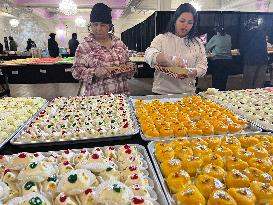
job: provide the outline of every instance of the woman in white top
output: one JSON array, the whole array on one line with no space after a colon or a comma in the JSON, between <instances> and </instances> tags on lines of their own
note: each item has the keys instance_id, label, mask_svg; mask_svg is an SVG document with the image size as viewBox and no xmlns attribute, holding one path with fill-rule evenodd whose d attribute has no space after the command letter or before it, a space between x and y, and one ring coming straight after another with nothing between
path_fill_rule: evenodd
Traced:
<instances>
[{"instance_id":1,"label":"woman in white top","mask_svg":"<svg viewBox=\"0 0 273 205\"><path fill-rule=\"evenodd\" d=\"M149 48L146 49L145 56L145 60L150 66L155 68L154 80L152 92L159 94L169 94L190 93L194 93L196 88L195 85L195 81L196 77L201 77L205 75L207 70L207 61L205 49L200 40L196 37L197 25L197 13L194 7L190 3L185 3L178 7L170 21L166 32L155 37L152 42ZM172 77L175 76L164 68L173 66L187 67L190 72L187 76L183 75Z\"/></svg>"}]
</instances>

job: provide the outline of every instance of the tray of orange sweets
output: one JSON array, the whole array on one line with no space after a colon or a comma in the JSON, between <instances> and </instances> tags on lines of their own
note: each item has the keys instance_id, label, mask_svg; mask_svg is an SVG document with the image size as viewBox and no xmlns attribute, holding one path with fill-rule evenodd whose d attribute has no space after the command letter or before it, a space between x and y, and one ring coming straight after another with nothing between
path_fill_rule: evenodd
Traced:
<instances>
[{"instance_id":1,"label":"tray of orange sweets","mask_svg":"<svg viewBox=\"0 0 273 205\"><path fill-rule=\"evenodd\" d=\"M273 204L273 169L272 165L273 161L273 138L272 134L266 133L261 134L237 135L232 135L220 137L216 136L206 137L183 138L161 141L154 141L149 143L148 148L153 162L169 204L190 205L196 204L201 205L242 205Z\"/></svg>"},{"instance_id":2,"label":"tray of orange sweets","mask_svg":"<svg viewBox=\"0 0 273 205\"><path fill-rule=\"evenodd\" d=\"M143 140L149 141L154 140L170 139L175 137L196 136L202 136L221 135L238 133L245 134L262 132L262 130L251 123L241 118L233 112L207 99L204 99L198 96L174 95L169 95L157 96L153 96L131 97L132 104L134 105L135 110L141 129L140 133Z\"/></svg>"}]
</instances>

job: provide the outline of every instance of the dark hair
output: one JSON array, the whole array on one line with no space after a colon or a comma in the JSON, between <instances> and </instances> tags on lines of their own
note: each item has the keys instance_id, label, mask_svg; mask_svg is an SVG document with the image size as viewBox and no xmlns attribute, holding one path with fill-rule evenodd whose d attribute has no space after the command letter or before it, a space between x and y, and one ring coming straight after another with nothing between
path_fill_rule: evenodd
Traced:
<instances>
[{"instance_id":1,"label":"dark hair","mask_svg":"<svg viewBox=\"0 0 273 205\"><path fill-rule=\"evenodd\" d=\"M167 29L166 29L165 33L170 32L174 34L175 34L175 25L177 20L181 15L183 13L187 12L192 13L193 17L193 26L191 30L189 32L187 36L187 38L188 40L193 42L193 40L197 41L198 42L196 39L197 35L197 27L198 15L196 10L192 5L188 3L183 3L185 4L182 4L178 7L168 23Z\"/></svg>"},{"instance_id":2,"label":"dark hair","mask_svg":"<svg viewBox=\"0 0 273 205\"><path fill-rule=\"evenodd\" d=\"M76 38L77 37L77 33L72 33L72 38Z\"/></svg>"},{"instance_id":3,"label":"dark hair","mask_svg":"<svg viewBox=\"0 0 273 205\"><path fill-rule=\"evenodd\" d=\"M221 36L225 36L226 34L224 27L220 26L216 26L218 27L214 27L216 28L214 29L217 35L217 32L220 33Z\"/></svg>"},{"instance_id":4,"label":"dark hair","mask_svg":"<svg viewBox=\"0 0 273 205\"><path fill-rule=\"evenodd\" d=\"M12 36L9 36L9 40L14 40Z\"/></svg>"}]
</instances>

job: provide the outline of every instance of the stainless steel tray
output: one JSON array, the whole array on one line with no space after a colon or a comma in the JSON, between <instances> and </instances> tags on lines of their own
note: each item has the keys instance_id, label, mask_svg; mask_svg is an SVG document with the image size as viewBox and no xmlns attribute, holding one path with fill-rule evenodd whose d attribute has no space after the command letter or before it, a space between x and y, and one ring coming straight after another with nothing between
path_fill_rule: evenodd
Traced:
<instances>
[{"instance_id":1,"label":"stainless steel tray","mask_svg":"<svg viewBox=\"0 0 273 205\"><path fill-rule=\"evenodd\" d=\"M154 186L153 190L155 191L156 195L156 201L161 205L168 205L168 203L165 195L162 189L161 184L158 179L156 173L154 169L151 161L149 157L148 153L145 148L141 145L135 144L128 144L131 146L135 146L139 152L143 157L143 158L147 164L146 169L148 173L148 177L153 181ZM49 156L51 155L50 151L46 152L39 152L45 156ZM79 149L72 149L73 152L78 153L82 150ZM92 148L82 148L88 150L90 153L92 149ZM113 147L118 148L124 145L116 145ZM61 151L53 151L55 152L60 153L64 150L59 150ZM102 150L106 147L100 147Z\"/></svg>"},{"instance_id":2,"label":"stainless steel tray","mask_svg":"<svg viewBox=\"0 0 273 205\"><path fill-rule=\"evenodd\" d=\"M139 133L139 124L136 118L133 108L132 104L128 98L127 97L127 101L129 105L130 109L130 116L133 123L133 131L125 135L107 136L103 136L91 138L83 139L76 139L64 140L56 141L36 142L21 142L15 141L20 138L23 133L28 127L31 122L32 121L30 121L24 125L22 129L11 139L10 143L17 146L40 146L57 145L65 143L79 143L94 142L107 141L128 139L135 135Z\"/></svg>"},{"instance_id":3,"label":"stainless steel tray","mask_svg":"<svg viewBox=\"0 0 273 205\"><path fill-rule=\"evenodd\" d=\"M156 171L158 176L159 180L161 183L163 190L166 195L169 205L175 205L175 200L172 195L162 174L158 161L157 161L154 153L155 151L155 144L158 143L162 142L164 143L172 141L170 140L160 140L162 141L157 141L149 142L148 147L149 152ZM196 138L203 138L212 137L210 136L204 136L200 137L184 137L190 140ZM263 133L259 133L259 135L273 135L272 133L268 133L264 132ZM233 134L229 135L225 135L228 136L234 136L239 137L243 134ZM256 135L254 134L245 134L250 136L252 135ZM223 137L222 135L221 137Z\"/></svg>"},{"instance_id":4,"label":"stainless steel tray","mask_svg":"<svg viewBox=\"0 0 273 205\"><path fill-rule=\"evenodd\" d=\"M9 136L11 137L9 137L2 142L0 142L0 149L7 143L14 138L17 134L18 133L24 128L26 124L28 124L38 115L39 115L40 112L47 107L48 103L48 101L46 101L43 106L39 109L38 110L36 113L25 122L20 126L18 127L14 133Z\"/></svg>"},{"instance_id":5,"label":"stainless steel tray","mask_svg":"<svg viewBox=\"0 0 273 205\"><path fill-rule=\"evenodd\" d=\"M237 112L239 111L235 109L232 109L227 105L219 101L209 97L209 95L205 95L204 93L199 93L200 96L204 98L212 101L226 108L240 116L242 118L246 120L255 126L260 128L267 132L273 132L273 129L270 129L262 125L255 121L249 119L247 116L241 115Z\"/></svg>"},{"instance_id":6,"label":"stainless steel tray","mask_svg":"<svg viewBox=\"0 0 273 205\"><path fill-rule=\"evenodd\" d=\"M157 99L163 102L167 101L172 102L178 101L179 100L183 97L188 96L192 96L194 95L183 94L181 95L162 95L142 96L130 97L130 99L134 108L134 104L136 100L142 100L147 102ZM253 123L248 123L247 127L242 131L238 133L234 133L237 134L245 134L258 133L263 131ZM166 138L166 137L153 138L145 136L141 129L140 125L139 124L140 130L140 134L142 139L146 141L151 141L168 140L176 138L174 137L170 137ZM228 134L223 134L221 135L216 135L219 136L224 136ZM244 117L241 117L239 114L238 116L244 119ZM188 137L192 137L190 136L185 136ZM198 137L200 136L196 136L194 137Z\"/></svg>"}]
</instances>

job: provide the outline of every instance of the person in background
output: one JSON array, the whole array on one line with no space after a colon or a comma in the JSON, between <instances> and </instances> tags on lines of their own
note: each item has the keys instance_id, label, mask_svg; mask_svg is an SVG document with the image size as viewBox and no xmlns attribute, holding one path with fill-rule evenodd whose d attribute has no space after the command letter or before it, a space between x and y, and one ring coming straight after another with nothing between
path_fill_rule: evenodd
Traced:
<instances>
[{"instance_id":1,"label":"person in background","mask_svg":"<svg viewBox=\"0 0 273 205\"><path fill-rule=\"evenodd\" d=\"M9 41L10 51L17 51L18 46L16 42L12 36L9 36Z\"/></svg>"},{"instance_id":2,"label":"person in background","mask_svg":"<svg viewBox=\"0 0 273 205\"><path fill-rule=\"evenodd\" d=\"M72 74L74 78L84 82L84 88L85 90L84 95L90 96L91 95L101 95L113 93L122 93L129 94L128 84L127 80L133 76L136 68L135 64L129 62L129 57L128 50L124 43L111 33L113 27L112 23L111 8L102 3L96 3L93 8L90 15L90 24L92 32L80 43L76 51L74 64L72 67Z\"/></svg>"},{"instance_id":3,"label":"person in background","mask_svg":"<svg viewBox=\"0 0 273 205\"><path fill-rule=\"evenodd\" d=\"M69 47L70 53L71 56L75 56L75 53L77 48L79 44L79 41L77 39L77 34L75 33L72 34L72 39L70 39L68 43Z\"/></svg>"},{"instance_id":4,"label":"person in background","mask_svg":"<svg viewBox=\"0 0 273 205\"><path fill-rule=\"evenodd\" d=\"M151 67L155 68L154 80L152 89L153 93L160 94L194 93L196 89L195 85L196 77L200 77L205 75L207 70L207 61L205 49L203 45L197 37L197 11L190 3L180 4L169 22L166 32L155 37L152 42L149 48L146 49L145 54L145 60ZM187 67L189 71L189 75L181 75L175 76L174 74L165 68L174 66L177 67Z\"/></svg>"},{"instance_id":5,"label":"person in background","mask_svg":"<svg viewBox=\"0 0 273 205\"><path fill-rule=\"evenodd\" d=\"M212 37L206 45L206 49L207 51L212 53L212 87L218 89L222 91L226 90L226 85L227 81L232 58L231 49L232 45L231 44L231 36L227 34L226 33L223 27L219 26L215 28L215 30L216 34Z\"/></svg>"},{"instance_id":6,"label":"person in background","mask_svg":"<svg viewBox=\"0 0 273 205\"><path fill-rule=\"evenodd\" d=\"M269 41L269 37L267 36L266 35L267 48L272 48L272 45Z\"/></svg>"},{"instance_id":7,"label":"person in background","mask_svg":"<svg viewBox=\"0 0 273 205\"><path fill-rule=\"evenodd\" d=\"M56 34L54 33L50 33L49 37L50 35L50 38L48 40L48 48L49 54L50 56L55 58L59 56L59 49L58 44L55 39Z\"/></svg>"},{"instance_id":8,"label":"person in background","mask_svg":"<svg viewBox=\"0 0 273 205\"><path fill-rule=\"evenodd\" d=\"M8 38L6 37L4 37L5 50L8 51L9 51L9 47Z\"/></svg>"},{"instance_id":9,"label":"person in background","mask_svg":"<svg viewBox=\"0 0 273 205\"><path fill-rule=\"evenodd\" d=\"M1 42L0 44L0 54L3 54L4 48L3 44Z\"/></svg>"},{"instance_id":10,"label":"person in background","mask_svg":"<svg viewBox=\"0 0 273 205\"><path fill-rule=\"evenodd\" d=\"M244 61L242 88L245 89L261 88L265 86L264 85L266 78L266 74L268 59L266 39L266 36L259 23L258 18L252 18L245 22L244 26L245 32L243 36L242 36L240 52L243 57Z\"/></svg>"},{"instance_id":11,"label":"person in background","mask_svg":"<svg viewBox=\"0 0 273 205\"><path fill-rule=\"evenodd\" d=\"M35 42L30 39L32 38L29 38L27 42L27 45L26 50L28 51L32 48L36 48L36 46Z\"/></svg>"}]
</instances>

